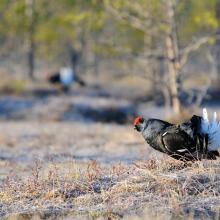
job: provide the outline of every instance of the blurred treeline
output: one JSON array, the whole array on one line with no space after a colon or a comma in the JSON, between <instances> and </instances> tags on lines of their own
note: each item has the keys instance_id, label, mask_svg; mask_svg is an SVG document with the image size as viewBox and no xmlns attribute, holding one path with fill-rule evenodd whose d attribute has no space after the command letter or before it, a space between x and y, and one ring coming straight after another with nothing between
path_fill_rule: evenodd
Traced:
<instances>
[{"instance_id":1,"label":"blurred treeline","mask_svg":"<svg viewBox=\"0 0 220 220\"><path fill-rule=\"evenodd\" d=\"M0 0L0 59L1 65L7 65L16 72L22 66L22 70L33 79L38 77L37 72L52 65L73 65L78 75L87 73L96 75L111 74L118 76L130 74L137 75L144 78L150 82L152 89L162 94L166 105L172 106L175 112L179 112L182 105L195 103L199 104L213 81L218 82L220 71L220 0L214 0L113 0L49 0ZM187 78L200 71L206 74L205 83L197 88L193 86L191 90L185 85ZM186 96L190 101L185 101ZM15 71L12 66L16 67Z\"/></svg>"}]
</instances>

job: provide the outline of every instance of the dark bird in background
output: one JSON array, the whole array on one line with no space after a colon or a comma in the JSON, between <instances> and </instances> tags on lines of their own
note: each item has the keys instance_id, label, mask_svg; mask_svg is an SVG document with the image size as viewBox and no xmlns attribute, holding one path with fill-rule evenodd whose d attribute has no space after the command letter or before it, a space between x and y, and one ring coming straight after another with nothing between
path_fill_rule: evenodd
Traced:
<instances>
[{"instance_id":1,"label":"dark bird in background","mask_svg":"<svg viewBox=\"0 0 220 220\"><path fill-rule=\"evenodd\" d=\"M81 86L85 86L86 85L84 81L79 77L75 74L74 73L73 69L68 67L64 67L60 69L60 71L53 74L48 77L48 82L52 84L61 86L61 89L64 91L68 91L73 83L77 83Z\"/></svg>"},{"instance_id":2,"label":"dark bird in background","mask_svg":"<svg viewBox=\"0 0 220 220\"><path fill-rule=\"evenodd\" d=\"M137 117L134 122L134 126L137 131L140 132L148 144L153 148L174 158L178 160L187 161L191 161L205 159L216 160L220 155L217 150L220 146L220 124L217 120L217 115L215 111L212 121L209 121L208 116L206 109L203 109L203 117L193 115L190 120L178 125L169 123L158 119L145 119L142 117Z\"/></svg>"}]
</instances>

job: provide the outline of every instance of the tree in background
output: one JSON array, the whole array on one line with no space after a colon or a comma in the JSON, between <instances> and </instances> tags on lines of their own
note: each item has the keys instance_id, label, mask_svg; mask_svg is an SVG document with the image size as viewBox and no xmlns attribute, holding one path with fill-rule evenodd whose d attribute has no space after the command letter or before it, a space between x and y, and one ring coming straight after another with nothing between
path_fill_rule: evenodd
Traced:
<instances>
[{"instance_id":1,"label":"tree in background","mask_svg":"<svg viewBox=\"0 0 220 220\"><path fill-rule=\"evenodd\" d=\"M121 0L116 2L106 1L106 6L109 12L113 14L116 19L120 22L127 23L131 28L135 28L142 31L144 34L144 51L139 51L139 55L146 58L147 68L151 70L152 74L156 74L151 69L158 69L156 71L159 75L157 83L161 89L166 101L170 103L175 113L179 115L183 103L180 98L181 92L184 91L182 78L184 66L189 60L191 54L199 49L204 45L208 45L211 41L216 39L219 37L216 33L217 26L217 18L214 12L216 5L216 1L214 0L208 2L204 0L200 1L178 1L174 0L158 1L160 0L152 1L153 0L143 1L139 0L134 2ZM161 66L160 62L164 68L156 68Z\"/></svg>"},{"instance_id":2,"label":"tree in background","mask_svg":"<svg viewBox=\"0 0 220 220\"><path fill-rule=\"evenodd\" d=\"M26 39L27 43L27 57L28 63L27 61L28 69L28 74L32 80L33 78L34 80L34 75L35 57L35 31L36 23L35 25L36 20L35 9L35 0L26 0L26 16L28 21L27 28L27 35Z\"/></svg>"},{"instance_id":3,"label":"tree in background","mask_svg":"<svg viewBox=\"0 0 220 220\"><path fill-rule=\"evenodd\" d=\"M36 64L36 59L54 60L58 60L61 65L68 65L72 65L74 69L77 68L77 64L82 56L84 56L86 60L86 55L90 49L90 42L92 42L95 37L93 33L98 32L102 25L104 14L102 8L98 3L98 1L70 1L68 0L52 2L53 1L39 0L38 1L32 0L10 1L3 0L0 4L0 9L2 21L0 28L0 41L5 47L0 52L2 55L5 51L9 51L12 47L15 53L21 54L25 51L27 55L27 72L31 79L34 79L34 72Z\"/></svg>"},{"instance_id":4,"label":"tree in background","mask_svg":"<svg viewBox=\"0 0 220 220\"><path fill-rule=\"evenodd\" d=\"M184 74L186 65L194 52L206 47L207 51L211 56L219 47L219 37L217 32L219 28L219 0L202 0L198 1L190 0L139 0L135 1L129 0L119 0L115 1L105 0L93 0L89 1L81 0L72 1L68 0L49 1L43 0L27 0L13 1L1 0L0 5L1 18L0 31L0 42L2 46L0 52L3 58L7 52L19 55L25 52L27 56L28 72L30 77L34 79L34 72L37 61L45 62L52 61L61 65L71 65L76 72L85 72L89 69L98 72L101 61L105 60L107 65L105 67L107 73L118 75L123 72L130 73L137 73L151 81L157 91L162 93L167 106L172 106L175 113L180 113L183 103L180 95L187 92L183 85ZM215 64L217 65L218 53L215 53Z\"/></svg>"}]
</instances>

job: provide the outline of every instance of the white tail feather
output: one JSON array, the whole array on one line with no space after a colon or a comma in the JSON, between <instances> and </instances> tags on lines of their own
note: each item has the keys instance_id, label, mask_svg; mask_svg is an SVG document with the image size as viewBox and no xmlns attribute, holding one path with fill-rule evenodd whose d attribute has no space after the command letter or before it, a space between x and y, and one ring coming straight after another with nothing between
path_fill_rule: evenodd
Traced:
<instances>
[{"instance_id":1,"label":"white tail feather","mask_svg":"<svg viewBox=\"0 0 220 220\"><path fill-rule=\"evenodd\" d=\"M209 140L208 146L208 150L212 151L217 150L220 146L220 124L218 120L217 122L217 114L215 111L213 115L213 119L210 123L208 116L207 110L204 107L203 112L203 114L201 126L201 132L204 134L208 134Z\"/></svg>"},{"instance_id":2,"label":"white tail feather","mask_svg":"<svg viewBox=\"0 0 220 220\"><path fill-rule=\"evenodd\" d=\"M213 117L213 122L216 122L217 120L217 114L218 113L214 112Z\"/></svg>"},{"instance_id":3,"label":"white tail feather","mask_svg":"<svg viewBox=\"0 0 220 220\"><path fill-rule=\"evenodd\" d=\"M208 122L209 122L208 118L208 114L206 108L203 108L203 119Z\"/></svg>"}]
</instances>

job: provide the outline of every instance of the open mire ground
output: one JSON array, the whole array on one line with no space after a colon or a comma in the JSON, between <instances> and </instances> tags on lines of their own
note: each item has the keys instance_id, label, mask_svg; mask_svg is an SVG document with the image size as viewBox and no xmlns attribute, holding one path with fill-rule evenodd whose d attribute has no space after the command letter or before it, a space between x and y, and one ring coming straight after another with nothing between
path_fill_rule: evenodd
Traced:
<instances>
[{"instance_id":1,"label":"open mire ground","mask_svg":"<svg viewBox=\"0 0 220 220\"><path fill-rule=\"evenodd\" d=\"M0 190L0 214L2 218L15 219L27 219L31 218L38 219L49 218L53 219L98 218L115 219L119 218L134 219L183 219L188 218L219 219L220 205L220 166L219 161L212 162L206 161L200 162L186 166L158 153L156 157L154 153L134 131L132 127L110 124L92 123L88 124L82 123L50 122L40 123L30 122L1 122L0 131L0 171L1 175Z\"/></svg>"}]
</instances>

